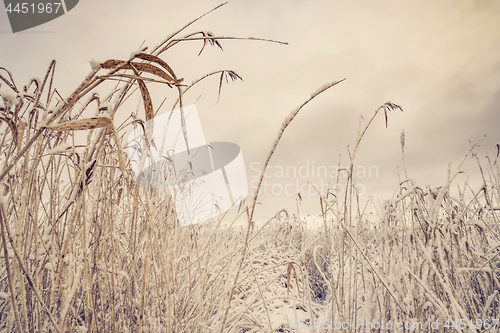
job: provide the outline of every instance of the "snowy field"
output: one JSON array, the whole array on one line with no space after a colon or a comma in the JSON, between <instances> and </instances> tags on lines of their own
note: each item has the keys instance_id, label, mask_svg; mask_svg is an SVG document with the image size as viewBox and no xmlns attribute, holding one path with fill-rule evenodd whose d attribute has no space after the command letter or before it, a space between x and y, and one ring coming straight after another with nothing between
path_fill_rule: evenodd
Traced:
<instances>
[{"instance_id":1,"label":"snowy field","mask_svg":"<svg viewBox=\"0 0 500 333\"><path fill-rule=\"evenodd\" d=\"M321 193L318 205L323 212L313 228L300 214L300 196L294 212L279 211L267 221L254 224L252 194L229 214L186 227L179 227L172 198L166 190L141 189L136 183L121 145L117 145L120 129L140 123L134 115L117 129L112 121L114 105L120 105L138 81L133 77L119 86L112 96L115 102L102 106L92 95L83 96L85 89L96 82L99 65L74 95L47 113L43 104L47 97L43 89L49 75L26 93L2 92L2 115L1 205L2 261L0 287L0 327L1 331L80 332L112 331L121 332L315 332L340 330L355 332L390 331L416 332L426 328L438 332L498 330L499 312L499 190L498 143L485 159L477 159L483 170L484 186L475 193L467 183L457 184L455 180L461 166L449 166L447 178L439 188L422 187L406 175L395 195L378 208L378 216L369 219L357 198L355 173L343 180L346 191ZM387 103L372 117L388 116L399 108ZM75 144L77 130L87 130L86 144ZM485 154L473 147L466 159ZM79 117L86 109L93 109L94 118ZM283 123L281 134L293 119L295 110ZM66 121L62 124L50 125L51 120L59 116ZM364 131L359 132L353 155L361 143ZM147 109L147 91L143 90L142 97ZM77 107L72 98L84 100ZM402 133L401 146L406 142ZM38 103L34 113L28 113Z\"/></svg>"},{"instance_id":2,"label":"snowy field","mask_svg":"<svg viewBox=\"0 0 500 333\"><path fill-rule=\"evenodd\" d=\"M316 205L319 216L312 218L302 212L302 196L297 192L295 210L271 207L276 213L258 221L253 211L264 208L259 196L251 193L228 212L199 223L181 226L177 199L166 189L141 188L132 169L127 137L134 129L146 135L153 132L148 123L166 103L171 110L182 105L184 93L206 78L217 77L214 92L241 78L231 70L215 71L192 82L184 82L162 57L184 37L184 30L154 48L132 51L130 58L91 62L92 70L73 93L62 97L52 83L56 62L50 64L45 75L16 86L8 69L0 68L0 327L0 332L207 332L500 332L500 173L499 160L500 144L472 145L462 161L451 161L438 188L418 183L408 171L405 132L398 138L402 164L394 178L400 183L381 204L361 200L357 188L357 155L371 129L391 126L391 118L404 108L390 102L373 106L373 111L361 118L358 133L343 154L349 157L345 177L330 178L331 188L319 189ZM265 160L258 162L260 183L280 141L297 115L328 91L335 90L339 80L320 87L285 117ZM481 180L482 185L470 184L461 169L463 161L477 164L478 173L470 176ZM207 31L186 37L197 38L200 45L218 47L219 40ZM154 95L154 85L161 85L171 94L162 103ZM184 118L180 115L179 133L188 143ZM146 140L139 149L157 149L152 140Z\"/></svg>"}]
</instances>

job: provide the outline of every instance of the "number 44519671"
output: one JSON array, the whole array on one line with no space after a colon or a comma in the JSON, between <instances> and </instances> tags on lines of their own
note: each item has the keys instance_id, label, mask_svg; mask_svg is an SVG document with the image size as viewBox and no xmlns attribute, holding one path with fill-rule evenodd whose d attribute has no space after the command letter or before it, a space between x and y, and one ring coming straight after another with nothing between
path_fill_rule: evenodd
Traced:
<instances>
[{"instance_id":1,"label":"number 44519671","mask_svg":"<svg viewBox=\"0 0 500 333\"><path fill-rule=\"evenodd\" d=\"M58 3L38 3L35 7L35 3L18 3L13 7L13 3L9 3L6 8L6 12L10 14L12 12L21 14L32 13L37 13L41 14L45 13L49 14L53 12L57 14L61 6L61 2Z\"/></svg>"}]
</instances>

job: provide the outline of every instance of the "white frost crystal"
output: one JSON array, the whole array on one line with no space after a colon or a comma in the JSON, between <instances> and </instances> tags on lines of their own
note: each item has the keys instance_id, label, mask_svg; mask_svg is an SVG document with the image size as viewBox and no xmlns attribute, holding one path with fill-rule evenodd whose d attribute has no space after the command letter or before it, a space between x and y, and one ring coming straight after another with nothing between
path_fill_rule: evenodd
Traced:
<instances>
[{"instance_id":1,"label":"white frost crystal","mask_svg":"<svg viewBox=\"0 0 500 333\"><path fill-rule=\"evenodd\" d=\"M98 70L100 67L100 62L94 59L91 59L89 62L91 66L91 68L94 72L94 70Z\"/></svg>"}]
</instances>

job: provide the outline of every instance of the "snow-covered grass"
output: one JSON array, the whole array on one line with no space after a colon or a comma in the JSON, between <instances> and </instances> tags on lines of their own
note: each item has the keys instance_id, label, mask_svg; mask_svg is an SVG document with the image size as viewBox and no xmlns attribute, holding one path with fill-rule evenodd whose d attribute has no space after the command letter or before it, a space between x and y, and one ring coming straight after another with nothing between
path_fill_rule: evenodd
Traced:
<instances>
[{"instance_id":1,"label":"snow-covered grass","mask_svg":"<svg viewBox=\"0 0 500 333\"><path fill-rule=\"evenodd\" d=\"M0 332L253 332L332 331L338 328L360 332L377 331L377 325L390 322L396 333L401 322L408 333L438 322L437 332L450 332L462 323L471 332L494 325L499 316L500 245L498 216L500 176L498 153L488 153L482 164L484 187L475 193L467 184L457 186L455 179L459 169L449 168L448 177L438 189L421 186L405 174L393 198L387 200L375 222L364 218L364 208L357 199L355 174L335 181L343 183L344 193L322 192L317 206L323 211L321 228L309 229L291 212L279 211L264 224L255 225L253 215L258 196L239 207L238 217L248 228L227 227L233 222L224 217L185 227L179 227L172 198L167 191L138 188L123 150L122 135L132 127L144 124L137 111L118 126L114 120L125 102L135 93L142 97L146 118L152 117L152 102L146 84L149 74L156 75L154 82L171 86L181 102L184 87L173 71L158 56L161 52L146 53L133 52L135 64L113 60L99 65L93 61L92 72L67 100L59 100L51 84L54 68L52 63L44 79L34 80L25 90L16 88L9 72L0 77L3 82L0 109L0 223L1 228L0 307ZM360 128L351 156L350 169L354 169L357 149L375 117L401 108L392 102L379 107L364 128ZM268 163L286 128L298 112L318 94L336 83L324 86L285 120L264 165ZM119 81L105 98L93 93L99 84ZM167 40L154 50L166 51L175 44ZM87 130L85 140L74 133L79 130ZM451 187L458 186L458 196L452 196ZM478 156L474 146L469 155ZM404 161L404 133L401 142ZM216 46L218 40L205 39Z\"/></svg>"}]
</instances>

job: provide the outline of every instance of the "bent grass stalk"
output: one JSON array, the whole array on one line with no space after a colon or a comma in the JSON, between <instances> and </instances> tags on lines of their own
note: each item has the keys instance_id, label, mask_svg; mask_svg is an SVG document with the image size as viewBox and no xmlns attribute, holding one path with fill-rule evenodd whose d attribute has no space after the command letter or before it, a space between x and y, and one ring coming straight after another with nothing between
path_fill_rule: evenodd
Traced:
<instances>
[{"instance_id":1,"label":"bent grass stalk","mask_svg":"<svg viewBox=\"0 0 500 333\"><path fill-rule=\"evenodd\" d=\"M263 168L252 204L250 208L251 212L249 217L242 256L234 280L235 285L237 283L242 266L245 259L248 246L248 240L254 224L253 217L260 188L269 162L285 130L301 109L317 96L328 89L345 80L343 79L323 86L318 90L312 94L310 98L297 108L290 113L288 117L286 117L278 133L278 135L273 144L271 149L268 154ZM225 324L233 296L234 292L233 288L229 297L228 304L221 327L221 333L223 332Z\"/></svg>"}]
</instances>

